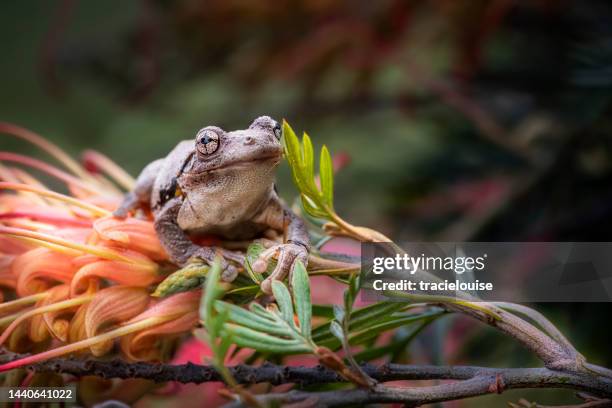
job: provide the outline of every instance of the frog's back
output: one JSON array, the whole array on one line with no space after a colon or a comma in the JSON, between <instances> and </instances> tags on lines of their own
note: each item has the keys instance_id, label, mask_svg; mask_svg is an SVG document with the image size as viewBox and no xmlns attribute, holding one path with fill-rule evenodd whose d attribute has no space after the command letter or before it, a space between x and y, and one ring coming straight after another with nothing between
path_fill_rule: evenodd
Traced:
<instances>
[{"instance_id":1,"label":"frog's back","mask_svg":"<svg viewBox=\"0 0 612 408\"><path fill-rule=\"evenodd\" d=\"M154 213L163 208L164 204L176 195L178 185L177 184L178 178L195 153L193 140L186 140L179 143L165 158L157 176L153 188L151 198L151 208Z\"/></svg>"}]
</instances>

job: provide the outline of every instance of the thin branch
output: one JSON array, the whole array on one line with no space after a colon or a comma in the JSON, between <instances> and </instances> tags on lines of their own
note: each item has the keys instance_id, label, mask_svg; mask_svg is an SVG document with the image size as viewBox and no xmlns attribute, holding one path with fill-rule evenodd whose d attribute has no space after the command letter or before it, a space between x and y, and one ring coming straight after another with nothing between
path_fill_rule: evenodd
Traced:
<instances>
[{"instance_id":1,"label":"thin branch","mask_svg":"<svg viewBox=\"0 0 612 408\"><path fill-rule=\"evenodd\" d=\"M612 380L583 373L566 373L543 368L493 368L469 366L445 366L386 364L378 366L370 364L365 364L360 367L371 377L380 382L403 380L467 380L477 379L481 382L487 379L487 385L492 385L491 379L495 380L499 391L509 388L523 388L558 387L575 389L603 397L612 397ZM103 361L89 359L59 358L32 365L28 368L38 372L52 372L69 374L78 377L94 375L106 378L138 378L152 380L158 382L174 381L184 383L197 383L222 381L221 375L210 365L185 364L175 365L143 362L129 363L119 359ZM229 368L237 383L244 384L269 383L275 385L291 383L306 385L346 382L347 381L335 372L320 365L312 367L275 365L266 363L260 366L238 365ZM2 360L13 360L25 356L5 351ZM371 398L381 398L388 395L388 391L381 393L378 389ZM370 402L384 402L376 400Z\"/></svg>"},{"instance_id":2,"label":"thin branch","mask_svg":"<svg viewBox=\"0 0 612 408\"><path fill-rule=\"evenodd\" d=\"M258 396L259 401L265 404L275 403L280 404L300 404L300 406L336 407L357 405L362 406L375 403L402 403L412 407L439 402L462 399L496 393L500 393L507 389L542 388L566 388L582 390L594 393L594 389L598 388L596 393L607 398L612 397L612 383L606 380L601 381L585 375L566 374L542 368L530 368L528 369L485 369L474 377L461 381L433 386L404 388L394 387L388 387L380 385L373 389L356 389L321 392L313 392L293 391L282 394L270 394ZM227 405L227 407L243 407L240 400Z\"/></svg>"},{"instance_id":3,"label":"thin branch","mask_svg":"<svg viewBox=\"0 0 612 408\"><path fill-rule=\"evenodd\" d=\"M441 303L437 305L448 310L458 312L472 317L501 331L503 333L517 340L525 347L536 355L544 364L548 369L570 372L587 372L585 358L573 349L568 350L565 344L560 344L547 334L530 323L511 313L498 307L491 303L484 302L479 304L490 311L495 312L499 319L491 319L490 316L474 308L463 306L459 304Z\"/></svg>"},{"instance_id":4,"label":"thin branch","mask_svg":"<svg viewBox=\"0 0 612 408\"><path fill-rule=\"evenodd\" d=\"M576 349L554 324L548 320L545 316L536 310L519 304L504 302L496 302L495 305L513 312L524 315L540 326L545 332L567 350L568 353L575 355L579 354Z\"/></svg>"}]
</instances>

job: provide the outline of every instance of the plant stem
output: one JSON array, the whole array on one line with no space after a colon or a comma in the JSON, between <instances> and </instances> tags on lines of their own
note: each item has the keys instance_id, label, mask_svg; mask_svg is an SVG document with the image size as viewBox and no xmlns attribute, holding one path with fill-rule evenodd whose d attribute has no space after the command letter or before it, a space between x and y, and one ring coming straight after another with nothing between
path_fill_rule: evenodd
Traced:
<instances>
[{"instance_id":1,"label":"plant stem","mask_svg":"<svg viewBox=\"0 0 612 408\"><path fill-rule=\"evenodd\" d=\"M471 366L445 366L386 364L378 366L366 364L361 366L362 370L377 381L384 382L403 380L457 380L457 382L428 387L397 389L378 388L370 392L363 390L333 391L340 394L297 392L258 397L261 403L275 401L296 402L309 398L319 398L319 402L333 402L332 406L381 402L400 402L423 403L465 398L513 389L540 388L563 388L583 391L605 398L612 398L612 380L583 373L566 373L545 368L494 368ZM105 378L141 378L158 382L173 381L184 383L222 382L222 376L213 366L192 364L174 365L141 362L129 363L122 360L101 361L90 359L69 359L57 358L32 364L31 368L38 372L56 372L69 374L79 377L95 375ZM347 382L336 372L321 366L310 367L274 365L266 363L260 366L241 365L226 367L238 384L269 383L273 385L292 383L309 385ZM26 357L18 354L4 353L10 359ZM347 397L341 404L339 397Z\"/></svg>"}]
</instances>

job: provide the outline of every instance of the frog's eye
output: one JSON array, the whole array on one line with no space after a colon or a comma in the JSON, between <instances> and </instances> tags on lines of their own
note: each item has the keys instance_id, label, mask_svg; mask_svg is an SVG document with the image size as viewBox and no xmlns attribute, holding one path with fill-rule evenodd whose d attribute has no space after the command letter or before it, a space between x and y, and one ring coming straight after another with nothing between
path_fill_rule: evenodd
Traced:
<instances>
[{"instance_id":1,"label":"frog's eye","mask_svg":"<svg viewBox=\"0 0 612 408\"><path fill-rule=\"evenodd\" d=\"M281 126L277 121L274 127L273 126L273 130L275 137L279 140L280 140L282 135L282 130Z\"/></svg>"},{"instance_id":2,"label":"frog's eye","mask_svg":"<svg viewBox=\"0 0 612 408\"><path fill-rule=\"evenodd\" d=\"M198 134L196 138L196 147L199 152L204 155L209 155L214 153L218 149L219 145L219 135L215 132L211 130L207 129L208 130L201 130Z\"/></svg>"}]
</instances>

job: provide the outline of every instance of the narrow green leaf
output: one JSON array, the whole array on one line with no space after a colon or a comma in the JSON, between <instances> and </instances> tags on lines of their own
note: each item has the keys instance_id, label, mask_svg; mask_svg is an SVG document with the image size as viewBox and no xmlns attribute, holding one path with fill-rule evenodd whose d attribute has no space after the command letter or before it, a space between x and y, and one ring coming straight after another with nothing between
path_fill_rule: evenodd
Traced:
<instances>
[{"instance_id":1,"label":"narrow green leaf","mask_svg":"<svg viewBox=\"0 0 612 408\"><path fill-rule=\"evenodd\" d=\"M221 272L221 266L219 260L215 260L207 275L205 289L202 294L202 299L200 305L200 318L206 323L209 319L213 317L213 308L214 302L223 291L217 287Z\"/></svg>"},{"instance_id":2,"label":"narrow green leaf","mask_svg":"<svg viewBox=\"0 0 612 408\"><path fill-rule=\"evenodd\" d=\"M338 305L333 305L333 309L334 317L336 321L341 322L344 320L345 316L345 309Z\"/></svg>"},{"instance_id":3,"label":"narrow green leaf","mask_svg":"<svg viewBox=\"0 0 612 408\"><path fill-rule=\"evenodd\" d=\"M173 294L190 290L201 286L205 279L209 269L209 265L202 263L191 263L186 266L174 272L164 279L157 287L152 296L157 297L165 297Z\"/></svg>"},{"instance_id":4,"label":"narrow green leaf","mask_svg":"<svg viewBox=\"0 0 612 408\"><path fill-rule=\"evenodd\" d=\"M271 321L275 321L275 319L273 315L265 308L259 304L254 302L252 302L249 306L249 310L254 313Z\"/></svg>"},{"instance_id":5,"label":"narrow green leaf","mask_svg":"<svg viewBox=\"0 0 612 408\"><path fill-rule=\"evenodd\" d=\"M330 327L330 331L340 342L344 342L344 338L345 338L342 328L338 322L334 320L333 322L332 320Z\"/></svg>"},{"instance_id":6,"label":"narrow green leaf","mask_svg":"<svg viewBox=\"0 0 612 408\"><path fill-rule=\"evenodd\" d=\"M302 164L304 171L305 178L308 180L309 184L314 182L314 157L313 146L310 138L306 132L304 131L302 141L302 147L301 151L302 155Z\"/></svg>"},{"instance_id":7,"label":"narrow green leaf","mask_svg":"<svg viewBox=\"0 0 612 408\"><path fill-rule=\"evenodd\" d=\"M311 353L314 351L303 343L288 342L278 345L271 345L259 342L250 338L244 337L233 333L232 338L235 344L240 347L252 348L260 352L274 354L296 354Z\"/></svg>"},{"instance_id":8,"label":"narrow green leaf","mask_svg":"<svg viewBox=\"0 0 612 408\"><path fill-rule=\"evenodd\" d=\"M409 326L417 324L422 324L422 322L429 322L433 319L434 320L443 314L445 312L435 311L431 311L413 316L406 315L394 316L389 316L385 318L381 318L372 324L360 331L351 332L348 343L353 346L363 344L368 342L374 340L383 333L401 327ZM336 345L332 341L326 340L317 344L324 346L332 346Z\"/></svg>"},{"instance_id":9,"label":"narrow green leaf","mask_svg":"<svg viewBox=\"0 0 612 408\"><path fill-rule=\"evenodd\" d=\"M228 334L232 335L234 342L243 347L250 347L260 351L265 351L275 353L294 352L297 348L306 352L311 350L303 341L292 339L285 339L276 337L241 326L233 324L226 324L225 328Z\"/></svg>"},{"instance_id":10,"label":"narrow green leaf","mask_svg":"<svg viewBox=\"0 0 612 408\"><path fill-rule=\"evenodd\" d=\"M259 257L262 252L267 248L259 242L254 242L248 246L245 261L245 268L247 272L253 281L259 284L265 279L263 274L256 272L252 269L252 265ZM268 263L267 269L265 273L269 275L275 268L277 264L277 259L270 259Z\"/></svg>"},{"instance_id":11,"label":"narrow green leaf","mask_svg":"<svg viewBox=\"0 0 612 408\"><path fill-rule=\"evenodd\" d=\"M230 335L226 336L223 336L218 346L218 350L219 354L223 356L227 356L227 354L230 348L234 343L234 338Z\"/></svg>"},{"instance_id":12,"label":"narrow green leaf","mask_svg":"<svg viewBox=\"0 0 612 408\"><path fill-rule=\"evenodd\" d=\"M287 159L290 163L291 167L298 166L300 165L299 155L300 147L299 141L295 133L289 124L285 121L283 121L283 145Z\"/></svg>"},{"instance_id":13,"label":"narrow green leaf","mask_svg":"<svg viewBox=\"0 0 612 408\"><path fill-rule=\"evenodd\" d=\"M399 302L381 302L376 304L367 306L351 313L349 328L351 332L360 330L365 327L367 327L377 322L378 319L391 316L392 313L402 309L406 305Z\"/></svg>"},{"instance_id":14,"label":"narrow green leaf","mask_svg":"<svg viewBox=\"0 0 612 408\"><path fill-rule=\"evenodd\" d=\"M433 318L424 320L418 325L409 329L400 331L397 333L396 340L394 340L385 346L365 349L354 356L357 361L369 361L391 354L391 361L394 361L406 352L409 345L418 335L436 319Z\"/></svg>"},{"instance_id":15,"label":"narrow green leaf","mask_svg":"<svg viewBox=\"0 0 612 408\"><path fill-rule=\"evenodd\" d=\"M312 307L312 313L314 316L326 318L330 319L334 317L333 307L328 305L319 305L313 304Z\"/></svg>"},{"instance_id":16,"label":"narrow green leaf","mask_svg":"<svg viewBox=\"0 0 612 408\"><path fill-rule=\"evenodd\" d=\"M406 305L399 302L380 302L352 311L350 315L349 330L351 333L365 329L370 326L375 324L382 318L388 317L405 306ZM330 337L330 330L329 332L330 321L312 330L312 337L314 342L318 344L325 341L328 341Z\"/></svg>"},{"instance_id":17,"label":"narrow green leaf","mask_svg":"<svg viewBox=\"0 0 612 408\"><path fill-rule=\"evenodd\" d=\"M265 246L260 242L252 242L248 247L246 252L246 256L252 261L256 260L259 256L265 249Z\"/></svg>"},{"instance_id":18,"label":"narrow green leaf","mask_svg":"<svg viewBox=\"0 0 612 408\"><path fill-rule=\"evenodd\" d=\"M320 250L322 247L324 245L332 239L333 239L333 236L329 235L327 235L320 238L316 237L317 238L319 238L314 242L313 242L312 246L318 250Z\"/></svg>"},{"instance_id":19,"label":"narrow green leaf","mask_svg":"<svg viewBox=\"0 0 612 408\"><path fill-rule=\"evenodd\" d=\"M200 306L200 314L207 332L208 344L212 352L212 362L215 368L221 375L226 383L230 384L234 381L231 374L224 364L230 346L234 341L230 333L224 333L224 326L229 314L228 310L216 311L214 305L217 300L223 295L224 289L218 284L221 273L221 259L217 257L210 268L206 281L206 285L204 289Z\"/></svg>"},{"instance_id":20,"label":"narrow green leaf","mask_svg":"<svg viewBox=\"0 0 612 408\"><path fill-rule=\"evenodd\" d=\"M354 302L354 298L352 296L351 290L347 288L344 292L343 295L344 305L344 309L348 311L350 313L351 309L352 311L352 306ZM350 286L350 281L349 284Z\"/></svg>"},{"instance_id":21,"label":"narrow green leaf","mask_svg":"<svg viewBox=\"0 0 612 408\"><path fill-rule=\"evenodd\" d=\"M227 312L228 320L234 323L262 332L275 335L288 336L287 328L279 325L261 316L235 305L220 301L217 301L214 308L220 312Z\"/></svg>"},{"instance_id":22,"label":"narrow green leaf","mask_svg":"<svg viewBox=\"0 0 612 408\"><path fill-rule=\"evenodd\" d=\"M303 167L302 162L300 143L295 133L288 123L284 120L283 125L283 144L286 157L289 165L292 171L292 175L295 183L299 190L303 192L308 190L307 180L305 179L305 175L301 172Z\"/></svg>"},{"instance_id":23,"label":"narrow green leaf","mask_svg":"<svg viewBox=\"0 0 612 408\"><path fill-rule=\"evenodd\" d=\"M430 312L415 316L409 316L399 317L385 321L370 327L364 331L356 334L350 338L349 343L352 345L356 345L361 344L378 336L383 332L407 325L417 322L427 321L430 319L435 319L444 313L437 311L435 312Z\"/></svg>"},{"instance_id":24,"label":"narrow green leaf","mask_svg":"<svg viewBox=\"0 0 612 408\"><path fill-rule=\"evenodd\" d=\"M251 244L247 250L247 255L245 258L245 265L244 265L247 272L252 281L258 284L262 284L260 283L263 282L264 278L262 274L253 270L252 266L252 262L254 262L257 258L257 256L249 256L249 251L255 244Z\"/></svg>"},{"instance_id":25,"label":"narrow green leaf","mask_svg":"<svg viewBox=\"0 0 612 408\"><path fill-rule=\"evenodd\" d=\"M254 297L259 293L261 292L260 287L259 285L249 285L247 286L237 287L226 292L227 295L239 295L249 297L249 299Z\"/></svg>"},{"instance_id":26,"label":"narrow green leaf","mask_svg":"<svg viewBox=\"0 0 612 408\"><path fill-rule=\"evenodd\" d=\"M441 316L444 312L437 311L433 312L427 312L413 316L407 315L393 316L389 316L377 319L371 324L359 331L350 330L349 343L351 345L363 344L375 338L384 332L395 329L399 327L411 325ZM328 336L315 339L317 345L329 347L333 349L339 345L335 339L336 335L331 331L333 320L328 327Z\"/></svg>"},{"instance_id":27,"label":"narrow green leaf","mask_svg":"<svg viewBox=\"0 0 612 408\"><path fill-rule=\"evenodd\" d=\"M206 327L209 332L211 339L217 339L222 331L223 327L227 320L227 313L217 313L217 314L209 318Z\"/></svg>"},{"instance_id":28,"label":"narrow green leaf","mask_svg":"<svg viewBox=\"0 0 612 408\"><path fill-rule=\"evenodd\" d=\"M311 299L310 284L309 277L305 267L301 261L297 261L292 273L291 285L293 290L295 308L300 326L300 331L303 336L310 339L311 333L312 307Z\"/></svg>"},{"instance_id":29,"label":"narrow green leaf","mask_svg":"<svg viewBox=\"0 0 612 408\"><path fill-rule=\"evenodd\" d=\"M320 178L321 190L325 203L331 208L333 208L333 176L334 178L332 160L329 152L326 146L323 145L320 156Z\"/></svg>"},{"instance_id":30,"label":"narrow green leaf","mask_svg":"<svg viewBox=\"0 0 612 408\"><path fill-rule=\"evenodd\" d=\"M353 302L356 297L360 289L360 275L358 274L352 274L349 280L349 290L350 290L353 300Z\"/></svg>"},{"instance_id":31,"label":"narrow green leaf","mask_svg":"<svg viewBox=\"0 0 612 408\"><path fill-rule=\"evenodd\" d=\"M294 314L293 310L292 301L289 291L285 285L281 282L276 280L272 282L272 288L273 294L280 309L281 315L284 321L293 327L295 326L293 318Z\"/></svg>"},{"instance_id":32,"label":"narrow green leaf","mask_svg":"<svg viewBox=\"0 0 612 408\"><path fill-rule=\"evenodd\" d=\"M319 208L315 201L311 198L304 194L301 194L302 204L305 211L313 217L318 218L328 219L328 215L326 212Z\"/></svg>"}]
</instances>

